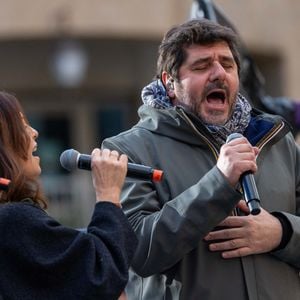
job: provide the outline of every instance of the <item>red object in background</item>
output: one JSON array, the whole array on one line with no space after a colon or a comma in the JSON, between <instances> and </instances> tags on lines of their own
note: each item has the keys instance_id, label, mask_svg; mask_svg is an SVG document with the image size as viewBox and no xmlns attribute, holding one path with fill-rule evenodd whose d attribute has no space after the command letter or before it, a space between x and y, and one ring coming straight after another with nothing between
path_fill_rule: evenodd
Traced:
<instances>
[{"instance_id":1,"label":"red object in background","mask_svg":"<svg viewBox=\"0 0 300 300\"><path fill-rule=\"evenodd\" d=\"M4 191L8 190L9 186L11 182L9 179L3 178L0 177L0 190L4 190Z\"/></svg>"}]
</instances>

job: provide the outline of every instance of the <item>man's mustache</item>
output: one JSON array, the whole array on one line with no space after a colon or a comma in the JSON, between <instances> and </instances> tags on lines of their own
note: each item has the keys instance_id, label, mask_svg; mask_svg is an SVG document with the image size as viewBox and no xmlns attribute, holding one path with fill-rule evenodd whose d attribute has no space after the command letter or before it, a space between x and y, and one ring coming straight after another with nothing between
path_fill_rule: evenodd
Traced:
<instances>
[{"instance_id":1,"label":"man's mustache","mask_svg":"<svg viewBox=\"0 0 300 300\"><path fill-rule=\"evenodd\" d=\"M230 94L228 86L224 83L220 81L215 81L206 85L203 91L203 95L207 96L207 95L213 91L213 90L218 89L224 90L227 99L229 94Z\"/></svg>"}]
</instances>

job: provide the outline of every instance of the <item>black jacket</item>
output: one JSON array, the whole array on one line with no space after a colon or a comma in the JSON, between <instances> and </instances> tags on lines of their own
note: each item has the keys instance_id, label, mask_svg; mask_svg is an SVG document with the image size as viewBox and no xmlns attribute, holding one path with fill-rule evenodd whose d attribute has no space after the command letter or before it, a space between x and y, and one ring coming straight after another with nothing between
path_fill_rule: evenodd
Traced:
<instances>
[{"instance_id":1,"label":"black jacket","mask_svg":"<svg viewBox=\"0 0 300 300\"><path fill-rule=\"evenodd\" d=\"M86 233L62 226L37 206L27 202L0 204L0 235L1 239L0 248L0 295L6 300L48 300L85 299L89 300L96 299L116 300L124 288L128 278L128 268L136 246L136 238L126 218L121 209L108 202L97 203L90 223Z\"/></svg>"}]
</instances>

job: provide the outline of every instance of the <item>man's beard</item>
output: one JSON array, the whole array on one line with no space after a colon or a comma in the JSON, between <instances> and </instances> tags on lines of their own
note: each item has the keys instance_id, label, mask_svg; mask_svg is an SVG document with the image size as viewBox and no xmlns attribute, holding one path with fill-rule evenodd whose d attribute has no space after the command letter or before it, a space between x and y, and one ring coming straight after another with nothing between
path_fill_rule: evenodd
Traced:
<instances>
[{"instance_id":1,"label":"man's beard","mask_svg":"<svg viewBox=\"0 0 300 300\"><path fill-rule=\"evenodd\" d=\"M231 97L228 87L218 81L210 84L206 86L200 96L196 98L190 95L183 89L180 84L180 89L178 93L178 98L182 100L177 102L188 111L192 113L202 120L205 123L215 125L222 125L226 123L231 117L233 112L236 101L236 99L238 92L234 93ZM210 113L212 117L211 119L205 118L201 111L201 103L205 102L207 95L214 89L222 89L225 91L226 97L229 103L229 113L226 119L220 124L216 124L212 121L213 117L223 113L218 111L211 111Z\"/></svg>"}]
</instances>

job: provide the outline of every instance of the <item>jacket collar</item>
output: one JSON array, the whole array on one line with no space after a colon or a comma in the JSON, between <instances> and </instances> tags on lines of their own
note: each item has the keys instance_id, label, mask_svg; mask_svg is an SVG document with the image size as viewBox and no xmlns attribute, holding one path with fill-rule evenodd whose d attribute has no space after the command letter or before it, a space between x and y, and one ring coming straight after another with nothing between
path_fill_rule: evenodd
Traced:
<instances>
[{"instance_id":1,"label":"jacket collar","mask_svg":"<svg viewBox=\"0 0 300 300\"><path fill-rule=\"evenodd\" d=\"M135 127L146 129L156 134L165 136L193 145L202 146L207 143L205 141L205 137L213 143L215 147L219 148L220 147L198 117L180 107L172 107L164 109L157 109L143 104L139 109L138 112L140 120ZM253 145L259 145L266 141L266 137L270 137L267 142L275 143L290 131L291 129L288 123L280 116L268 114L262 112L256 109L252 109L251 114L251 120L244 134Z\"/></svg>"}]
</instances>

